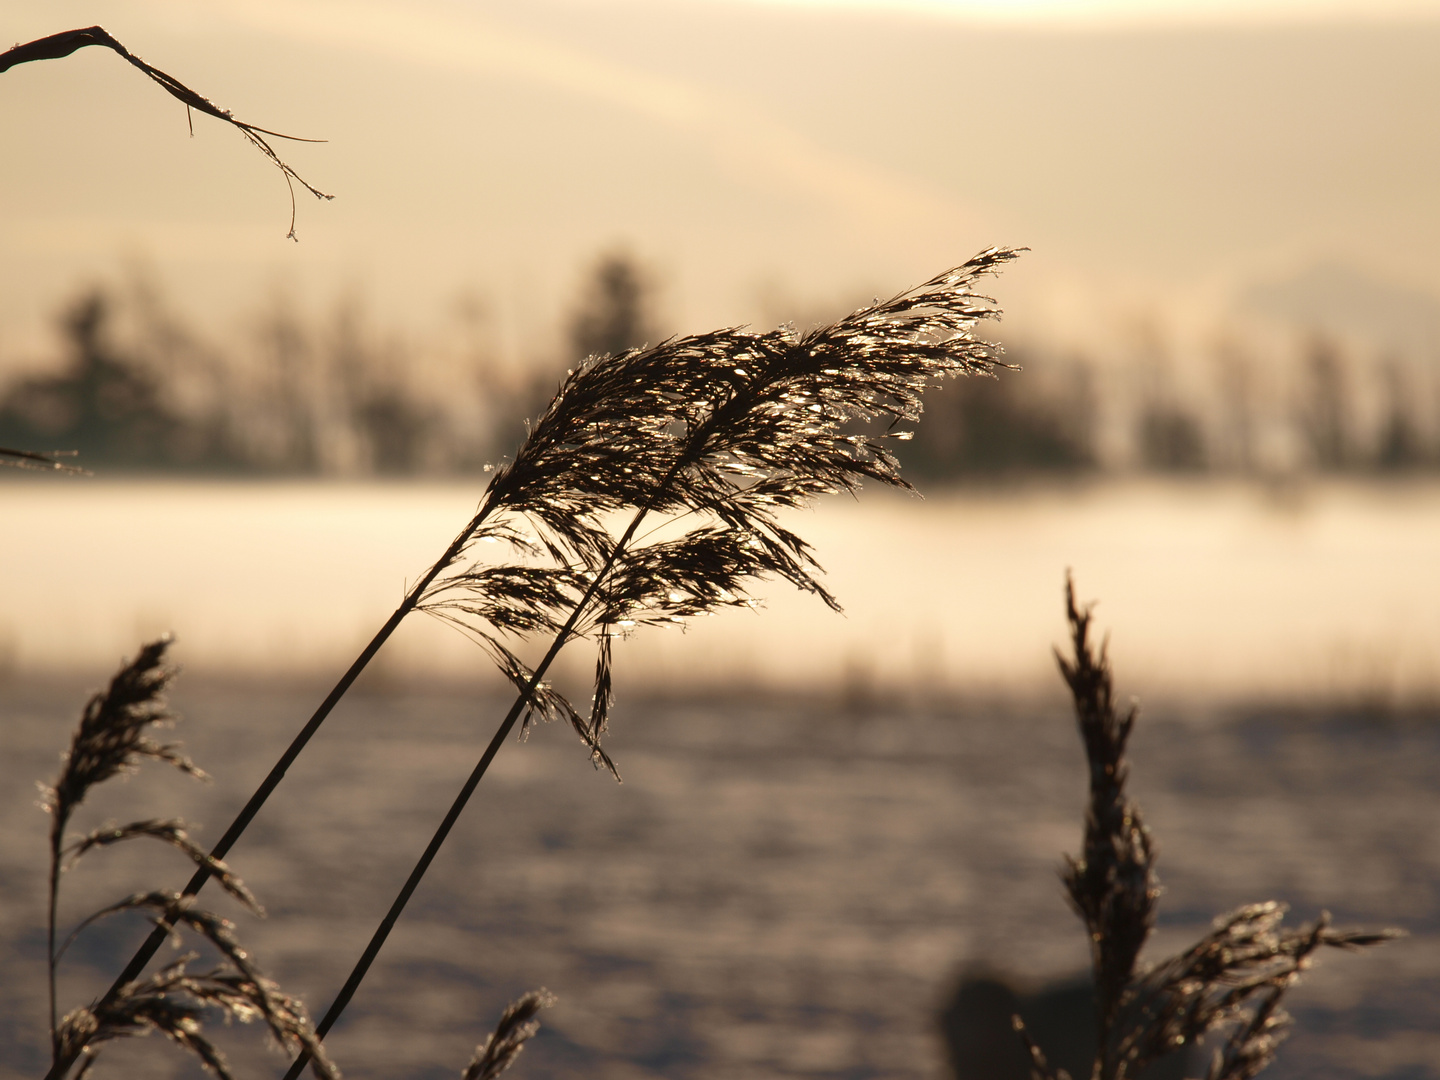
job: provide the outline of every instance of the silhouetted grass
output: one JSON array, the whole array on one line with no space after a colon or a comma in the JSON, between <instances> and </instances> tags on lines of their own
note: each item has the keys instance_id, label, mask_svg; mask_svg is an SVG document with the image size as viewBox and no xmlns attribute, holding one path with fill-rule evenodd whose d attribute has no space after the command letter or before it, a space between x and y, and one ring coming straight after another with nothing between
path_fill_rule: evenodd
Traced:
<instances>
[{"instance_id":1,"label":"silhouetted grass","mask_svg":"<svg viewBox=\"0 0 1440 1080\"><path fill-rule=\"evenodd\" d=\"M498 473L469 529L412 593L414 605L457 625L485 648L519 694L316 1031L323 1037L344 1010L507 735L523 715L521 734L534 718L565 721L576 731L596 764L619 774L602 745L611 699L611 639L641 625L673 624L729 606L750 606L749 581L768 576L781 578L840 609L815 576L820 570L806 541L779 524L776 513L827 493L856 490L863 479L908 488L884 439L909 437L895 425L919 419L923 389L945 376L988 373L998 361L998 347L970 337L976 321L1000 314L972 285L1016 256L1010 249L992 249L916 288L801 336L782 330L760 335L730 329L588 360L570 375L509 466ZM542 679L564 645L583 637L597 642L595 694L587 718ZM486 543L505 545L523 560L500 565L477 560L443 577L440 572ZM510 642L548 635L550 645L533 669L520 660ZM608 521L627 510L631 516L617 538ZM302 1053L286 1076L293 1080L305 1062ZM858 427L888 421L878 435ZM648 518L661 530L639 531Z\"/></svg>"},{"instance_id":2,"label":"silhouetted grass","mask_svg":"<svg viewBox=\"0 0 1440 1080\"><path fill-rule=\"evenodd\" d=\"M1282 926L1287 907L1274 901L1247 905L1217 919L1211 932L1186 951L1148 967L1139 963L1140 952L1153 930L1160 888L1155 869L1156 847L1134 800L1128 796L1126 746L1139 712L1136 704L1117 709L1106 647L1091 641L1091 610L1076 606L1072 581L1066 580L1066 612L1071 634L1071 656L1055 655L1071 693L1090 773L1083 846L1078 857L1067 856L1063 878L1070 903L1085 925L1090 944L1095 996L1096 1052L1090 1080L1125 1080L1168 1053L1217 1036L1206 1080L1249 1080L1271 1063L1290 1023L1281 1001L1322 946L1352 950L1377 945L1400 936L1400 931L1337 931L1330 927L1328 914L1295 929ZM1056 1080L1069 1074L1050 1068L1042 1049L1031 1040L1017 1014L1014 1025L1031 1052L1033 1080Z\"/></svg>"},{"instance_id":3,"label":"silhouetted grass","mask_svg":"<svg viewBox=\"0 0 1440 1080\"><path fill-rule=\"evenodd\" d=\"M977 322L1000 314L973 286L1017 254L997 247L900 295L808 332L723 330L587 358L570 372L512 460L496 473L476 512L345 673L211 852L194 843L181 820L150 819L99 828L71 841L65 829L93 788L151 757L203 776L174 746L153 741L148 731L174 720L164 701L167 640L150 644L87 704L61 774L45 795L51 826L47 932L52 1079L89 1073L104 1042L158 1031L226 1080L232 1074L203 1027L210 1015L263 1024L281 1047L297 1055L286 1078L293 1080L308 1063L317 1078L338 1078L320 1042L347 1005L502 744L518 722L522 737L534 720L568 722L597 766L619 773L602 744L613 701L613 639L644 625L674 624L727 607L749 606L755 579L780 577L839 611L809 544L780 524L778 513L870 481L909 489L887 440L909 438L925 389L950 376L993 373L1001 350L971 336ZM193 903L211 876L255 915L261 907L223 859L336 704L404 618L418 609L453 624L478 642L518 692L514 702L321 1023L312 1027L304 1006L263 976L226 919ZM1282 904L1251 904L1225 917L1194 948L1145 970L1138 965L1159 897L1153 842L1126 787L1125 749L1137 711L1116 711L1108 661L1089 641L1090 618L1066 588L1074 658L1059 662L1074 699L1092 777L1083 848L1063 874L1068 894L1089 935L1095 981L1097 1048L1091 1080L1124 1080L1175 1048L1220 1032L1208 1080L1248 1080L1270 1063L1288 1022L1280 1001L1319 947L1360 948L1387 941L1394 933L1334 932L1325 917L1297 929L1284 928ZM98 909L57 945L61 875L93 849L148 838L173 846L197 866L185 890L136 893ZM70 943L97 921L128 910L151 912L156 930L99 1001L59 1014L56 972ZM243 122L132 53L97 25L32 41L0 54L0 71L96 45L111 49L186 105L237 127L287 178L295 226L294 182L326 199L279 157L265 137L292 138ZM534 1016L554 999L542 990L513 1002L463 1073L465 1080L493 1080L510 1065L539 1026ZM544 680L563 648L583 638L596 645L595 686L587 716ZM192 952L147 977L142 972L162 942L183 932L199 937L220 955L220 966L196 974ZM64 468L51 454L0 448L5 463ZM577 339L606 341L636 328L577 327ZM1054 1077L1039 1046L1027 1040L1036 1080ZM520 656L526 645L543 652L533 665Z\"/></svg>"},{"instance_id":4,"label":"silhouetted grass","mask_svg":"<svg viewBox=\"0 0 1440 1080\"><path fill-rule=\"evenodd\" d=\"M181 892L166 895L167 910L183 910L207 881L330 712L403 619L420 609L460 627L483 647L518 691L517 698L316 1033L322 1037L344 1009L507 734L520 722L522 734L535 719L567 721L598 765L617 771L601 745L611 702L611 639L644 624L673 624L729 606L749 606L752 579L781 577L839 610L839 604L818 581L819 567L807 542L781 525L776 514L826 493L856 490L864 479L909 488L887 443L911 435L897 425L919 419L922 391L947 376L988 373L998 362L999 347L970 336L977 321L1000 315L993 302L972 290L977 278L998 271L1016 252L995 248L908 291L805 334L724 330L588 359L569 374L511 463L497 471L475 515L410 592L316 711ZM584 637L597 643L595 696L585 717L543 678L563 647ZM163 921L92 1010L101 1016L125 996L169 932ZM539 663L529 667L515 649L531 639L549 642ZM48 1075L64 1076L78 1053L66 1044ZM309 1055L306 1049L290 1071L296 1076Z\"/></svg>"},{"instance_id":5,"label":"silhouetted grass","mask_svg":"<svg viewBox=\"0 0 1440 1080\"><path fill-rule=\"evenodd\" d=\"M197 908L180 893L156 891L135 894L105 906L83 920L57 949L57 906L61 877L92 849L146 837L174 846L220 881L226 891L255 915L263 914L256 900L228 866L192 842L181 820L149 820L106 826L74 839L65 833L75 811L99 784L135 769L145 758L163 761L199 779L206 777L175 745L156 742L148 732L175 721L163 695L175 672L164 666L168 638L149 644L114 676L107 690L88 701L57 781L45 790L44 808L51 814L48 925L47 929L52 1067L84 1058L76 1077L89 1073L104 1042L156 1031L192 1053L223 1080L232 1080L223 1055L204 1033L203 1021L210 1010L243 1023L259 1018L282 1047L306 1047L316 1078L338 1080L339 1074L324 1055L302 1004L263 976L225 918ZM207 942L223 959L219 967L197 974L188 970L199 954L189 953L149 977L128 981L96 1006L75 1008L59 1018L56 984L57 967L71 943L92 924L110 915L133 910L150 911L159 931L178 940L183 929Z\"/></svg>"},{"instance_id":6,"label":"silhouetted grass","mask_svg":"<svg viewBox=\"0 0 1440 1080\"><path fill-rule=\"evenodd\" d=\"M971 286L1014 255L996 249L909 292L806 334L721 331L587 360L568 376L511 463L497 472L476 512L340 681L215 848L204 852L179 821L153 819L100 828L69 843L63 830L91 788L149 756L195 772L175 747L149 739L148 730L172 719L163 702L165 641L150 646L90 703L48 804L53 814L49 929L53 1076L60 1077L110 1039L159 1030L223 1076L229 1073L201 1023L210 1012L264 1021L277 1040L298 1050L290 1077L309 1063L318 1075L332 1075L319 1042L344 1010L506 736L537 721L562 720L577 733L595 765L619 775L602 743L612 704L614 639L644 625L669 625L732 606L748 606L754 579L779 576L837 609L809 545L779 523L777 513L828 492L854 491L864 479L907 488L886 440L908 435L898 425L918 418L922 390L945 375L988 373L998 360L996 347L969 337L975 321L998 314ZM253 912L259 907L222 859L314 732L404 616L417 609L435 615L469 633L517 688L517 698L331 1007L313 1030L302 1007L263 978L225 920L194 907L194 895L212 875ZM1311 926L1286 930L1280 904L1250 905L1223 919L1194 948L1150 968L1140 965L1159 895L1153 841L1127 788L1126 748L1137 710L1117 708L1107 657L1091 640L1091 620L1066 587L1073 656L1059 661L1074 699L1091 774L1083 850L1066 864L1065 888L1092 941L1098 1049L1091 1080L1123 1080L1178 1046L1222 1033L1210 1080L1247 1080L1271 1061L1286 1021L1280 999L1321 945L1357 949L1394 935L1334 932L1324 917ZM57 946L56 902L62 870L93 848L145 838L158 839L184 853L198 868L186 890L141 892L104 907L74 930L121 911L152 911L157 930L101 1000L59 1018L54 973L69 941ZM465 1075L493 1078L518 1054L548 996L539 991L514 1003ZM583 714L544 679L559 651L582 638L597 647L592 706ZM142 973L159 942L183 929L220 952L222 967L195 975L189 956L147 977ZM1052 1076L1041 1048L1030 1043L1036 1077ZM521 658L526 647L545 650L533 665Z\"/></svg>"},{"instance_id":7,"label":"silhouetted grass","mask_svg":"<svg viewBox=\"0 0 1440 1080\"><path fill-rule=\"evenodd\" d=\"M121 825L108 824L79 837L65 834L74 813L99 784L135 770L144 759L162 760L199 779L209 779L173 744L156 742L149 733L176 720L163 697L175 671L164 666L168 638L149 644L117 673L105 692L94 695L85 708L56 783L44 789L44 809L51 815L48 941L52 1070L80 1061L76 1079L89 1074L106 1042L157 1032L194 1056L222 1080L234 1080L223 1054L205 1033L205 1022L215 1018L246 1023L259 1020L282 1050L302 1049L318 1080L340 1080L340 1073L324 1052L303 1004L264 976L236 935L233 922L194 906L192 897L169 891L138 892L99 909L80 922L57 947L57 902L61 878L91 849L148 837L175 847L218 879L228 893L254 915L264 917L259 904L237 875L191 840L181 820L144 820ZM198 972L190 970L200 954L190 951L151 975L129 981L95 1005L74 1008L60 1018L56 993L56 970L71 944L93 924L112 915L136 910L150 912L158 929L179 943L183 930L209 945L220 956L220 965ZM543 990L524 995L504 1012L495 1032L480 1045L464 1075L468 1080L495 1080L513 1061L540 1026L534 1016L555 999Z\"/></svg>"}]
</instances>

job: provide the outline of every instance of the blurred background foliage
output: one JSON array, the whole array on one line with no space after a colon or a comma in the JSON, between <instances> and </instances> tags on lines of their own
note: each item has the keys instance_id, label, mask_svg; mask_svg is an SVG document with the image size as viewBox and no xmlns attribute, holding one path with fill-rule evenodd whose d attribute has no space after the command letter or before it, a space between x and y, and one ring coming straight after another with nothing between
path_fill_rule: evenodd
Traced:
<instances>
[{"instance_id":1,"label":"blurred background foliage","mask_svg":"<svg viewBox=\"0 0 1440 1080\"><path fill-rule=\"evenodd\" d=\"M140 275L78 290L55 317L56 352L48 356L0 356L0 444L34 450L74 450L88 467L107 471L306 476L469 475L505 458L569 367L587 356L657 342L669 333L658 274L625 249L601 254L584 272L551 354L506 363L487 334L488 310L474 297L458 302L450 331L417 341L377 326L360 300L342 297L325 315L304 316L279 293L249 319L243 332L216 338L173 310L157 287ZM1354 348L1320 328L1295 333L1289 345L1218 334L1204 353L1178 365L1160 330L1141 322L1128 346L1106 353L1056 348L999 334L1017 371L944 385L928 396L924 420L902 454L913 475L932 482L978 482L1029 475L1061 478L1120 473L1257 475L1272 478L1306 473L1378 475L1440 471L1440 379L1422 354ZM800 329L841 312L837 307L794 322Z\"/></svg>"}]
</instances>

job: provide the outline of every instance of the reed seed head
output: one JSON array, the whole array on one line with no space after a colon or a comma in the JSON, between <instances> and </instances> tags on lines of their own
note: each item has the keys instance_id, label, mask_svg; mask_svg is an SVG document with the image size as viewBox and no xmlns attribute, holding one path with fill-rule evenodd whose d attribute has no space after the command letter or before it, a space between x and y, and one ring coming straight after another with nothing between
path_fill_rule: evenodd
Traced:
<instances>
[{"instance_id":1,"label":"reed seed head","mask_svg":"<svg viewBox=\"0 0 1440 1080\"><path fill-rule=\"evenodd\" d=\"M538 1032L540 1025L536 1017L541 1009L553 1005L557 998L544 988L527 993L507 1007L493 1033L478 1047L461 1080L494 1080L509 1067L523 1050L526 1042Z\"/></svg>"},{"instance_id":2,"label":"reed seed head","mask_svg":"<svg viewBox=\"0 0 1440 1080\"><path fill-rule=\"evenodd\" d=\"M1139 954L1154 925L1159 888L1154 869L1155 846L1124 786L1129 775L1125 749L1139 710L1133 705L1122 713L1115 707L1112 674L1103 643L1097 651L1091 639L1091 608L1077 606L1072 582L1067 574L1065 601L1073 656L1056 655L1070 689L1090 771L1083 852L1067 859L1063 877L1069 900L1085 925L1090 938L1100 1033L1092 1080L1127 1080L1167 1053L1219 1030L1226 1041L1215 1052L1206 1080L1250 1080L1271 1062L1291 1022L1280 1001L1321 946L1354 950L1393 940L1400 932L1334 931L1326 914L1310 925L1284 928L1285 905L1274 902L1247 905L1216 921L1211 931L1190 949L1147 970L1138 969ZM1030 1050L1033 1080L1056 1080L1021 1025L1018 1029Z\"/></svg>"},{"instance_id":3,"label":"reed seed head","mask_svg":"<svg viewBox=\"0 0 1440 1080\"><path fill-rule=\"evenodd\" d=\"M146 734L148 728L171 725L176 718L164 699L165 690L176 672L163 664L172 639L165 637L143 647L138 656L115 675L106 691L93 696L87 704L56 783L45 791L45 808L55 817L52 829L58 837L73 810L82 802L91 788L123 772L132 771L145 757L164 761L197 778L207 778L175 745L156 742Z\"/></svg>"},{"instance_id":4,"label":"reed seed head","mask_svg":"<svg viewBox=\"0 0 1440 1080\"><path fill-rule=\"evenodd\" d=\"M727 607L751 605L750 582L767 576L783 579L839 610L839 603L819 582L820 567L806 541L780 524L777 514L828 493L854 491L866 480L909 489L890 446L921 415L923 390L950 376L991 374L1000 363L1000 346L973 338L976 322L1000 317L994 302L974 291L976 280L997 271L1018 253L997 247L909 291L801 335L787 329L757 334L738 328L667 340L654 347L589 358L568 375L511 463L495 473L468 541L456 550L453 570L436 578L418 606L470 634L522 690L535 676L511 645L533 634L598 642L596 690L588 721L544 683L538 686L521 735L534 717L569 719L599 764L611 765L599 748L613 693L610 639L642 625L677 625ZM505 543L514 561L496 565L489 540Z\"/></svg>"}]
</instances>

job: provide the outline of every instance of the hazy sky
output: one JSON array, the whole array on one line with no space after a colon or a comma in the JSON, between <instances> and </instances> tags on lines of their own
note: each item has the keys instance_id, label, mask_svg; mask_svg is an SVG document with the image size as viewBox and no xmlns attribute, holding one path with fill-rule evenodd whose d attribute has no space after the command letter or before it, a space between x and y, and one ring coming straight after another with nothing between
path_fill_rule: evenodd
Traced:
<instances>
[{"instance_id":1,"label":"hazy sky","mask_svg":"<svg viewBox=\"0 0 1440 1080\"><path fill-rule=\"evenodd\" d=\"M0 359L38 349L38 333L67 294L86 281L142 266L182 308L224 332L277 294L296 304L327 304L341 291L364 297L381 323L422 327L447 317L463 293L478 298L506 349L536 353L598 251L624 245L656 269L671 329L768 319L903 288L996 242L1034 249L997 290L1020 330L1122 316L1157 299L1208 303L1245 283L1338 261L1395 284L1440 292L1440 3L1016 3L821 3L817 0L538 0L522 5L453 0L262 0L203 6L171 0L74 0L44 5L0 0L2 34L15 41L98 21L139 54L254 124L330 140L326 146L281 144L291 164L337 199L323 206L301 197L298 245L284 241L290 207L281 177L233 131L200 116L189 139L183 108L113 55L96 49L0 75Z\"/></svg>"},{"instance_id":2,"label":"hazy sky","mask_svg":"<svg viewBox=\"0 0 1440 1080\"><path fill-rule=\"evenodd\" d=\"M1435 16L1440 10L1437 0L734 0L740 2L826 9L846 8L884 12L908 12L987 21L1091 27L1125 25L1165 25L1291 23L1336 19L1388 20Z\"/></svg>"}]
</instances>

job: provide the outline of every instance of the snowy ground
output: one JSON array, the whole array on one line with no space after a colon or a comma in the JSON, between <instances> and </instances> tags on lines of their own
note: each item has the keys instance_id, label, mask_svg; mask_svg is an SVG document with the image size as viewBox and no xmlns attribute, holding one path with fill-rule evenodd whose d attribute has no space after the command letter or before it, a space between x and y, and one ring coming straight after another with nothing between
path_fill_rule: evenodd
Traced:
<instances>
[{"instance_id":1,"label":"snowy ground","mask_svg":"<svg viewBox=\"0 0 1440 1080\"><path fill-rule=\"evenodd\" d=\"M454 1076L507 999L542 984L561 996L515 1077L689 1080L799 1076L938 1080L944 1069L934 1018L959 970L980 962L1034 981L1070 974L1085 962L1085 944L1056 879L1061 852L1077 847L1083 782L1080 748L1064 706L1055 694L998 702L965 697L924 706L773 695L664 702L621 696L612 744L625 784L592 771L572 734L552 727L505 748L330 1044L351 1078ZM1412 936L1367 956L1327 955L1291 999L1299 1025L1273 1076L1440 1078L1440 715L1394 712L1177 709L1157 704L1135 735L1133 785L1160 845L1165 894L1156 951L1183 947L1217 914L1249 900L1284 899L1305 919L1328 907L1340 924L1405 927ZM243 937L280 982L322 1010L490 733L502 703L490 697L373 688L344 702L231 857L270 911L264 923L238 916ZM82 680L11 679L0 692L0 1079L39 1075L43 1053L43 816L34 807L33 779L51 777L87 687ZM322 692L194 678L177 687L186 747L217 779L205 788L156 768L95 794L76 824L181 812L213 839ZM176 887L187 875L168 852L101 853L65 881L68 919L137 888ZM82 1001L118 968L141 928L116 923L79 950L63 986L64 1001ZM106 1076L162 1076L176 1053L150 1040L117 1049ZM221 1032L244 1076L279 1075L281 1062L254 1053L255 1031ZM1128 689L1127 648L1115 647L1122 691Z\"/></svg>"}]
</instances>

